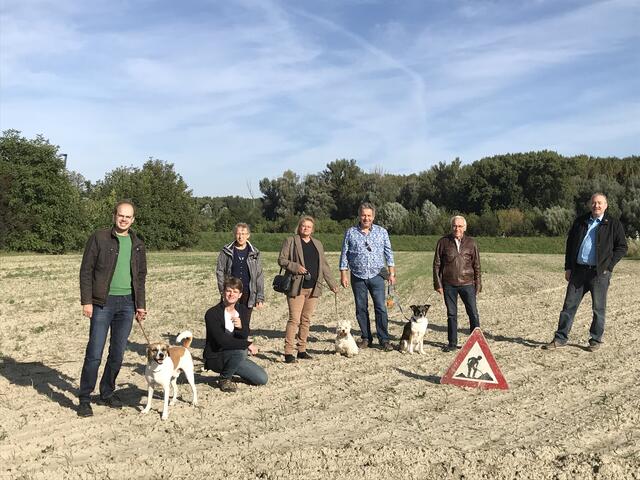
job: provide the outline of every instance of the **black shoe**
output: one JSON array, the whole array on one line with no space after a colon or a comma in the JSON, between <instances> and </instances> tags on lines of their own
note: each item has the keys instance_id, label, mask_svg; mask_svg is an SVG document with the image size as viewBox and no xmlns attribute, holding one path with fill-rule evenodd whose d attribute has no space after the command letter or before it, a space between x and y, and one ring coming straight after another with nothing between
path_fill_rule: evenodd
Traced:
<instances>
[{"instance_id":1,"label":"black shoe","mask_svg":"<svg viewBox=\"0 0 640 480\"><path fill-rule=\"evenodd\" d=\"M80 402L80 403L77 410L77 415L80 417L89 417L93 416L93 411L91 406L89 402Z\"/></svg>"},{"instance_id":2,"label":"black shoe","mask_svg":"<svg viewBox=\"0 0 640 480\"><path fill-rule=\"evenodd\" d=\"M393 351L394 349L390 342L382 342L381 345L382 350L386 352Z\"/></svg>"},{"instance_id":3,"label":"black shoe","mask_svg":"<svg viewBox=\"0 0 640 480\"><path fill-rule=\"evenodd\" d=\"M447 346L442 347L442 351L445 352L449 352L457 350L458 350L462 347L456 345L456 346L447 345Z\"/></svg>"},{"instance_id":4,"label":"black shoe","mask_svg":"<svg viewBox=\"0 0 640 480\"><path fill-rule=\"evenodd\" d=\"M372 342L368 339L364 338L360 338L360 339L356 341L358 348L363 349L368 348L372 346Z\"/></svg>"},{"instance_id":5,"label":"black shoe","mask_svg":"<svg viewBox=\"0 0 640 480\"><path fill-rule=\"evenodd\" d=\"M291 354L285 354L285 363L296 363L297 361L295 356Z\"/></svg>"},{"instance_id":6,"label":"black shoe","mask_svg":"<svg viewBox=\"0 0 640 480\"><path fill-rule=\"evenodd\" d=\"M561 348L566 346L566 344L558 342L558 341L554 339L549 343L542 346L542 349L547 350L553 350Z\"/></svg>"},{"instance_id":7,"label":"black shoe","mask_svg":"<svg viewBox=\"0 0 640 480\"><path fill-rule=\"evenodd\" d=\"M305 351L301 352L298 352L297 357L299 359L304 359L309 360L313 358L312 356Z\"/></svg>"},{"instance_id":8,"label":"black shoe","mask_svg":"<svg viewBox=\"0 0 640 480\"><path fill-rule=\"evenodd\" d=\"M236 391L237 390L237 386L235 385L231 379L226 378L222 378L219 382L219 386L220 390L227 393L231 393Z\"/></svg>"},{"instance_id":9,"label":"black shoe","mask_svg":"<svg viewBox=\"0 0 640 480\"><path fill-rule=\"evenodd\" d=\"M107 398L101 398L99 402L97 402L101 405L107 406L107 407L115 409L121 409L124 404L115 394Z\"/></svg>"}]
</instances>

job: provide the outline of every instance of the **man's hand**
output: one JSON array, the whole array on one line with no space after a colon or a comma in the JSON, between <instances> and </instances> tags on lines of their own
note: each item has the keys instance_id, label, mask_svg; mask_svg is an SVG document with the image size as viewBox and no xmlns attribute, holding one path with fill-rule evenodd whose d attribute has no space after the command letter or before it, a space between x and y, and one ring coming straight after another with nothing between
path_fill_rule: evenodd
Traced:
<instances>
[{"instance_id":1,"label":"man's hand","mask_svg":"<svg viewBox=\"0 0 640 480\"><path fill-rule=\"evenodd\" d=\"M258 353L258 349L256 345L252 343L248 346L248 350L249 354L254 355L255 355Z\"/></svg>"},{"instance_id":2,"label":"man's hand","mask_svg":"<svg viewBox=\"0 0 640 480\"><path fill-rule=\"evenodd\" d=\"M90 318L92 317L93 309L93 305L91 304L85 304L87 305L82 305L82 310L83 308L82 315L88 318Z\"/></svg>"},{"instance_id":3,"label":"man's hand","mask_svg":"<svg viewBox=\"0 0 640 480\"><path fill-rule=\"evenodd\" d=\"M255 308L259 309L263 308L264 304L264 302L260 301L255 303Z\"/></svg>"},{"instance_id":4,"label":"man's hand","mask_svg":"<svg viewBox=\"0 0 640 480\"><path fill-rule=\"evenodd\" d=\"M335 294L337 294L339 290L337 286L336 286L332 288L331 287L331 291Z\"/></svg>"},{"instance_id":5,"label":"man's hand","mask_svg":"<svg viewBox=\"0 0 640 480\"><path fill-rule=\"evenodd\" d=\"M136 313L135 317L138 322L141 323L145 320L147 313L146 309L136 309Z\"/></svg>"},{"instance_id":6,"label":"man's hand","mask_svg":"<svg viewBox=\"0 0 640 480\"><path fill-rule=\"evenodd\" d=\"M239 329L243 328L242 327L242 325L241 320L239 316L235 316L231 318L232 322L233 322L234 328Z\"/></svg>"},{"instance_id":7,"label":"man's hand","mask_svg":"<svg viewBox=\"0 0 640 480\"><path fill-rule=\"evenodd\" d=\"M395 285L397 280L395 274L390 274L389 278L388 280L391 285Z\"/></svg>"},{"instance_id":8,"label":"man's hand","mask_svg":"<svg viewBox=\"0 0 640 480\"><path fill-rule=\"evenodd\" d=\"M441 295L443 295L443 288L436 288L435 290Z\"/></svg>"},{"instance_id":9,"label":"man's hand","mask_svg":"<svg viewBox=\"0 0 640 480\"><path fill-rule=\"evenodd\" d=\"M350 273L346 270L341 270L340 274L341 278L341 282L340 282L343 288L345 288L349 287L349 277L348 273Z\"/></svg>"},{"instance_id":10,"label":"man's hand","mask_svg":"<svg viewBox=\"0 0 640 480\"><path fill-rule=\"evenodd\" d=\"M570 280L571 274L571 270L566 270L565 273L565 278L567 282Z\"/></svg>"}]
</instances>

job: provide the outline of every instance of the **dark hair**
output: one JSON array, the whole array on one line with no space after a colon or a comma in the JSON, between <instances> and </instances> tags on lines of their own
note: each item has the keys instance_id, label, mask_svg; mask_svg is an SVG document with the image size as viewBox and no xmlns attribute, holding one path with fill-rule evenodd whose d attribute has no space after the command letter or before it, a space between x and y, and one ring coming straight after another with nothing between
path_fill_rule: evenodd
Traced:
<instances>
[{"instance_id":1,"label":"dark hair","mask_svg":"<svg viewBox=\"0 0 640 480\"><path fill-rule=\"evenodd\" d=\"M133 211L133 216L135 217L136 212L136 208L132 201L127 199L123 199L123 200L118 201L114 208L113 213L113 215L117 215L118 209L121 205L129 205L132 207Z\"/></svg>"},{"instance_id":2,"label":"dark hair","mask_svg":"<svg viewBox=\"0 0 640 480\"><path fill-rule=\"evenodd\" d=\"M238 278L231 276L227 276L229 277L226 277L223 283L223 291L229 288L239 290L242 294L243 290L243 285L242 281Z\"/></svg>"}]
</instances>

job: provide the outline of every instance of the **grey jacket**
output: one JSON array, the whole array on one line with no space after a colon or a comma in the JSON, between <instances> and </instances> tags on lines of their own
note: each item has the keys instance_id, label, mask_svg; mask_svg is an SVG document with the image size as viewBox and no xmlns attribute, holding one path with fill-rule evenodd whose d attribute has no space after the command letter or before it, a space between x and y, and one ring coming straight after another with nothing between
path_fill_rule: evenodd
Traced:
<instances>
[{"instance_id":1,"label":"grey jacket","mask_svg":"<svg viewBox=\"0 0 640 480\"><path fill-rule=\"evenodd\" d=\"M264 279L259 250L253 246L250 242L246 242L249 253L247 259L247 265L249 270L250 282L250 293L247 304L248 308L253 308L256 303L264 302ZM232 242L223 247L218 257L216 269L216 273L217 285L221 295L223 294L223 284L226 277L232 274L233 248L235 242Z\"/></svg>"},{"instance_id":2,"label":"grey jacket","mask_svg":"<svg viewBox=\"0 0 640 480\"><path fill-rule=\"evenodd\" d=\"M293 274L292 284L287 296L292 297L300 295L304 276L297 273L300 266L305 266L302 248L301 239L300 235L296 235L285 239L278 258L278 264L289 272ZM318 251L319 259L319 269L318 274L319 280L316 284L311 294L311 297L319 297L322 292L322 286L320 282L322 280L332 288L337 288L337 284L332 275L326 257L322 243L312 237L311 240Z\"/></svg>"}]
</instances>

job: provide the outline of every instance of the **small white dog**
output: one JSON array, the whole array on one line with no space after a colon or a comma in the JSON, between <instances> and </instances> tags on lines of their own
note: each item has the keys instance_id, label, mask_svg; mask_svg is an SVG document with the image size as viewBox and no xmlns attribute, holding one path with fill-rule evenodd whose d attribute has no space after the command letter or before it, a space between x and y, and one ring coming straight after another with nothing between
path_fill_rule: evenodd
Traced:
<instances>
[{"instance_id":1,"label":"small white dog","mask_svg":"<svg viewBox=\"0 0 640 480\"><path fill-rule=\"evenodd\" d=\"M337 324L335 346L336 355L344 355L348 357L352 357L358 354L359 350L357 345L351 333L351 325L349 320L339 320Z\"/></svg>"},{"instance_id":2,"label":"small white dog","mask_svg":"<svg viewBox=\"0 0 640 480\"><path fill-rule=\"evenodd\" d=\"M192 357L188 348L192 342L193 334L189 331L184 331L178 335L176 341L183 346L171 346L164 342L158 342L148 345L147 350L148 362L145 371L145 377L148 383L148 394L146 406L141 412L145 414L150 411L154 388L161 387L164 392L164 402L161 420L167 420L169 413L169 404L175 404L177 397L177 378L180 374L180 371L184 372L186 378L192 389L192 404L197 406L197 393L194 378L194 369ZM173 387L173 398L169 403L170 387Z\"/></svg>"},{"instance_id":3,"label":"small white dog","mask_svg":"<svg viewBox=\"0 0 640 480\"><path fill-rule=\"evenodd\" d=\"M412 354L416 351L421 354L424 354L423 342L428 325L427 312L430 307L429 303L424 305L412 305L409 307L413 310L413 315L409 322L405 324L402 335L399 348L400 352Z\"/></svg>"}]
</instances>

